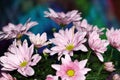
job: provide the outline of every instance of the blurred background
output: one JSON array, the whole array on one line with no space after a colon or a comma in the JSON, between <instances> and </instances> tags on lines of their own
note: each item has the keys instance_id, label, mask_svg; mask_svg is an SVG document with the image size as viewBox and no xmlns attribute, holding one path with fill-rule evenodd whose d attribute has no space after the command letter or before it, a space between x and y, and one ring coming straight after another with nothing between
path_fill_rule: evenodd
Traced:
<instances>
[{"instance_id":1,"label":"blurred background","mask_svg":"<svg viewBox=\"0 0 120 80\"><path fill-rule=\"evenodd\" d=\"M89 24L97 25L99 27L108 27L108 28L112 27L119 28L120 24L119 25L120 19L120 0L0 0L0 30L2 30L2 27L8 24L9 23L13 23L15 24L22 23L24 24L30 17L31 19L31 21L36 21L40 24L31 29L35 34L44 32L51 33L51 29L56 26L53 21L44 17L44 11L48 10L49 7L59 12L60 11L66 12L69 11L76 9L83 14L81 14L82 17L87 19Z\"/></svg>"}]
</instances>

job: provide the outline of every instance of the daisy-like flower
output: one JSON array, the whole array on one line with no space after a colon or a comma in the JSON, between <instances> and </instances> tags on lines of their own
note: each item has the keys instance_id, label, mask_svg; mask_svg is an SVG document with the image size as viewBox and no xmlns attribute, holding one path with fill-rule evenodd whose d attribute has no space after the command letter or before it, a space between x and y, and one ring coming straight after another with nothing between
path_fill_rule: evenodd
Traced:
<instances>
[{"instance_id":1,"label":"daisy-like flower","mask_svg":"<svg viewBox=\"0 0 120 80\"><path fill-rule=\"evenodd\" d=\"M47 35L48 34L44 33L40 35L39 32L37 35L33 34L31 34L30 33L29 38L31 42L32 43L36 46L35 47L39 48L45 46L49 44L51 42L47 42Z\"/></svg>"},{"instance_id":2,"label":"daisy-like flower","mask_svg":"<svg viewBox=\"0 0 120 80\"><path fill-rule=\"evenodd\" d=\"M19 38L24 34L28 35L27 34L27 31L32 27L38 24L37 22L31 22L27 21L25 24L25 25L20 24L16 25L12 24L13 23L10 23L6 26L3 27L3 32L7 34L6 35L5 38L9 39L14 38Z\"/></svg>"},{"instance_id":3,"label":"daisy-like flower","mask_svg":"<svg viewBox=\"0 0 120 80\"><path fill-rule=\"evenodd\" d=\"M32 44L29 48L28 45L28 44L26 40L25 39L22 45L20 43L18 46L15 40L11 46L10 46L8 50L10 52L6 52L3 57L2 55L0 58L1 63L0 64L3 66L1 70L10 71L16 70L24 76L30 76L34 75L34 71L31 67L31 66L35 66L39 61L41 58L42 57L38 55L40 54L34 54L33 56L33 51L34 47Z\"/></svg>"},{"instance_id":4,"label":"daisy-like flower","mask_svg":"<svg viewBox=\"0 0 120 80\"><path fill-rule=\"evenodd\" d=\"M90 47L95 53L99 59L99 60L103 62L104 61L103 57L101 53L104 53L107 49L107 47L109 43L107 40L102 40L99 38L99 34L96 34L98 33L94 31L94 32L91 33L88 40L88 43Z\"/></svg>"},{"instance_id":5,"label":"daisy-like flower","mask_svg":"<svg viewBox=\"0 0 120 80\"><path fill-rule=\"evenodd\" d=\"M50 8L49 7L49 12L47 11L45 11L45 17L49 17L50 18L54 21L60 25L60 24L65 25L70 24L68 23L79 21L81 19L80 15L81 14L77 12L79 11L75 10L71 11L66 13L66 14L62 12L56 12Z\"/></svg>"},{"instance_id":6,"label":"daisy-like flower","mask_svg":"<svg viewBox=\"0 0 120 80\"><path fill-rule=\"evenodd\" d=\"M0 80L17 80L17 79L12 77L10 74L3 72L1 74Z\"/></svg>"},{"instance_id":7,"label":"daisy-like flower","mask_svg":"<svg viewBox=\"0 0 120 80\"><path fill-rule=\"evenodd\" d=\"M110 43L110 45L117 49L119 52L120 50L120 29L113 30L115 29L113 28L112 28L109 30L108 28L106 34L107 38Z\"/></svg>"},{"instance_id":8,"label":"daisy-like flower","mask_svg":"<svg viewBox=\"0 0 120 80\"><path fill-rule=\"evenodd\" d=\"M47 75L47 78L44 80L58 80L58 76Z\"/></svg>"},{"instance_id":9,"label":"daisy-like flower","mask_svg":"<svg viewBox=\"0 0 120 80\"><path fill-rule=\"evenodd\" d=\"M76 22L73 23L76 28L78 31L87 32L87 36L89 36L89 34L90 34L94 31L96 31L99 35L100 33L100 35L104 33L102 32L104 29L105 28L100 29L96 26L91 26L93 25L88 24L86 19L82 19L84 20Z\"/></svg>"},{"instance_id":10,"label":"daisy-like flower","mask_svg":"<svg viewBox=\"0 0 120 80\"><path fill-rule=\"evenodd\" d=\"M69 31L67 28L64 32L64 30L60 30L59 33L54 33L54 37L56 37L50 40L55 46L51 48L51 55L53 55L57 53L58 53L58 57L59 55L58 59L60 57L65 54L70 54L68 55L73 56L73 51L76 51L81 50L85 52L88 51L86 47L85 47L83 43L87 42L86 41L86 39L84 38L86 34L86 32L78 32L74 33L74 27L70 28Z\"/></svg>"},{"instance_id":11,"label":"daisy-like flower","mask_svg":"<svg viewBox=\"0 0 120 80\"><path fill-rule=\"evenodd\" d=\"M114 66L112 62L105 62L104 65L105 70L111 72L113 72L115 70Z\"/></svg>"},{"instance_id":12,"label":"daisy-like flower","mask_svg":"<svg viewBox=\"0 0 120 80\"><path fill-rule=\"evenodd\" d=\"M73 62L72 63L71 59L69 55L66 55L65 58L61 58L62 62L62 64L61 65L55 64L51 65L53 69L54 68L56 71L57 69L56 75L58 76L63 80L85 80L86 79L85 74L88 74L86 73L92 69L86 68L85 69L86 62L87 64L87 59L85 60L83 60L79 62L76 60Z\"/></svg>"}]
</instances>

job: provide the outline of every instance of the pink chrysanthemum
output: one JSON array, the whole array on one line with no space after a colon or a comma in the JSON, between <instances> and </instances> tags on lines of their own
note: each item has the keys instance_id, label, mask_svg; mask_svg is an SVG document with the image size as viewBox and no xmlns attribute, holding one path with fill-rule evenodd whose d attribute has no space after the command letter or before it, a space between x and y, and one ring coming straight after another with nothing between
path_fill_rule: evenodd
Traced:
<instances>
[{"instance_id":1,"label":"pink chrysanthemum","mask_svg":"<svg viewBox=\"0 0 120 80\"><path fill-rule=\"evenodd\" d=\"M103 32L101 32L105 29L104 28L100 29L96 26L91 26L93 25L88 24L86 19L82 19L84 20L72 23L74 24L74 25L78 31L87 32L88 37L90 33L91 34L94 30L95 31L99 34L103 34Z\"/></svg>"},{"instance_id":2,"label":"pink chrysanthemum","mask_svg":"<svg viewBox=\"0 0 120 80\"><path fill-rule=\"evenodd\" d=\"M57 23L60 24L66 25L72 22L75 22L80 20L81 19L80 15L81 14L77 12L79 11L75 10L71 11L66 13L66 14L62 12L56 12L50 8L49 7L49 12L47 11L45 11L45 17L49 17L50 18Z\"/></svg>"},{"instance_id":3,"label":"pink chrysanthemum","mask_svg":"<svg viewBox=\"0 0 120 80\"><path fill-rule=\"evenodd\" d=\"M31 42L32 43L36 46L35 47L39 48L43 46L45 46L51 43L49 42L47 42L47 35L48 34L44 33L40 35L39 32L37 35L33 34L31 34L30 33L29 38Z\"/></svg>"},{"instance_id":4,"label":"pink chrysanthemum","mask_svg":"<svg viewBox=\"0 0 120 80\"><path fill-rule=\"evenodd\" d=\"M107 38L110 43L110 45L117 49L119 52L120 50L120 29L113 30L115 29L113 28L112 28L109 30L108 28L106 34Z\"/></svg>"},{"instance_id":5,"label":"pink chrysanthemum","mask_svg":"<svg viewBox=\"0 0 120 80\"><path fill-rule=\"evenodd\" d=\"M96 33L95 31L91 33L88 40L88 43L90 47L95 53L99 59L99 60L103 62L104 58L103 60L103 57L101 53L104 53L107 49L107 47L109 43L107 40L102 40L99 38L99 34L97 34L97 31Z\"/></svg>"},{"instance_id":6,"label":"pink chrysanthemum","mask_svg":"<svg viewBox=\"0 0 120 80\"><path fill-rule=\"evenodd\" d=\"M34 54L33 56L33 51L34 47L32 44L29 48L28 45L28 44L26 40L25 39L22 45L20 43L18 46L15 40L13 43L8 49L9 52L6 52L3 57L2 55L0 58L1 63L0 64L3 66L1 70L10 71L16 70L16 68L18 72L27 77L28 76L32 76L34 74L34 70L30 67L32 66L35 66L39 61L41 58L42 57L38 55L40 54Z\"/></svg>"},{"instance_id":7,"label":"pink chrysanthemum","mask_svg":"<svg viewBox=\"0 0 120 80\"><path fill-rule=\"evenodd\" d=\"M73 51L81 50L85 52L87 51L87 49L84 45L83 43L87 42L86 41L86 39L84 38L86 34L86 32L78 32L74 33L74 28L70 28L69 31L67 28L64 32L64 30L60 30L59 33L54 33L54 37L56 37L50 40L55 46L51 48L51 55L58 53L59 57L65 54L70 54L68 55L73 56Z\"/></svg>"},{"instance_id":8,"label":"pink chrysanthemum","mask_svg":"<svg viewBox=\"0 0 120 80\"><path fill-rule=\"evenodd\" d=\"M32 27L38 24L37 22L28 22L26 23L25 24L25 25L20 24L16 25L15 25L11 23L7 24L9 25L3 27L3 32L7 34L6 35L5 38L9 39L14 38L19 38L24 34L28 34L27 31Z\"/></svg>"},{"instance_id":9,"label":"pink chrysanthemum","mask_svg":"<svg viewBox=\"0 0 120 80\"><path fill-rule=\"evenodd\" d=\"M0 80L17 80L17 79L12 77L10 74L3 72L1 74Z\"/></svg>"},{"instance_id":10,"label":"pink chrysanthemum","mask_svg":"<svg viewBox=\"0 0 120 80\"><path fill-rule=\"evenodd\" d=\"M62 64L61 65L55 64L52 65L52 69L53 67L56 71L57 69L56 75L58 76L63 80L85 80L86 79L85 74L88 74L86 73L92 69L86 68L85 67L85 66L87 62L87 60L83 60L79 62L76 60L73 62L72 63L71 59L69 55L66 55L65 58L60 59L62 60Z\"/></svg>"}]
</instances>

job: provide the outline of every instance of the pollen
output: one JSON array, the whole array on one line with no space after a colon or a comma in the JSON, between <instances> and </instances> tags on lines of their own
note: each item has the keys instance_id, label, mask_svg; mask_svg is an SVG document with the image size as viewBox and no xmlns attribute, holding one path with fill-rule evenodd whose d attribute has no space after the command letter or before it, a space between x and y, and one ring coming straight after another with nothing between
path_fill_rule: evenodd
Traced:
<instances>
[{"instance_id":1,"label":"pollen","mask_svg":"<svg viewBox=\"0 0 120 80\"><path fill-rule=\"evenodd\" d=\"M27 61L23 61L20 65L20 67L23 67L27 66L28 62Z\"/></svg>"},{"instance_id":2,"label":"pollen","mask_svg":"<svg viewBox=\"0 0 120 80\"><path fill-rule=\"evenodd\" d=\"M75 71L71 69L66 72L66 73L69 77L73 77L75 75Z\"/></svg>"},{"instance_id":3,"label":"pollen","mask_svg":"<svg viewBox=\"0 0 120 80\"><path fill-rule=\"evenodd\" d=\"M74 46L73 44L70 44L66 46L66 50L70 51L73 50Z\"/></svg>"}]
</instances>

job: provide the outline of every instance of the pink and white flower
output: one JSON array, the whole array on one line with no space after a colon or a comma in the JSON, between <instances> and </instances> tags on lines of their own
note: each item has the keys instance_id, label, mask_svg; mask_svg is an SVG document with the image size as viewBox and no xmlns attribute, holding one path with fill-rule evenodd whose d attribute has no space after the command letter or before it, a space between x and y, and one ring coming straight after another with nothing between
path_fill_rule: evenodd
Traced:
<instances>
[{"instance_id":1,"label":"pink and white flower","mask_svg":"<svg viewBox=\"0 0 120 80\"><path fill-rule=\"evenodd\" d=\"M115 70L114 66L112 62L105 62L104 64L104 68L106 71L113 72Z\"/></svg>"},{"instance_id":2,"label":"pink and white flower","mask_svg":"<svg viewBox=\"0 0 120 80\"><path fill-rule=\"evenodd\" d=\"M27 21L29 22L25 23L25 25L20 24L16 25L15 25L11 23L10 23L6 26L3 27L3 32L7 34L6 35L5 38L9 39L14 38L20 38L23 34L27 34L25 35L29 34L26 32L32 27L38 24L37 22L31 22Z\"/></svg>"},{"instance_id":3,"label":"pink and white flower","mask_svg":"<svg viewBox=\"0 0 120 80\"><path fill-rule=\"evenodd\" d=\"M99 59L99 60L103 62L104 61L103 57L101 53L104 53L107 49L107 47L109 43L107 40L102 40L99 38L99 34L96 34L98 33L94 31L94 32L91 33L88 40L89 47L93 50Z\"/></svg>"},{"instance_id":4,"label":"pink and white flower","mask_svg":"<svg viewBox=\"0 0 120 80\"><path fill-rule=\"evenodd\" d=\"M81 50L85 52L88 51L86 47L85 47L83 43L87 42L86 41L85 37L86 33L87 32L76 32L75 34L74 29L75 28L71 28L68 30L67 28L64 32L64 30L60 30L59 33L54 33L54 37L56 38L50 39L50 40L55 46L51 48L51 55L53 55L57 53L58 53L58 56L61 57L62 55L69 54L71 56L73 56L73 51L76 51Z\"/></svg>"},{"instance_id":5,"label":"pink and white flower","mask_svg":"<svg viewBox=\"0 0 120 80\"><path fill-rule=\"evenodd\" d=\"M47 11L45 11L45 17L49 17L50 18L54 21L60 25L61 24L66 25L72 22L75 22L80 20L81 18L80 13L78 13L78 10L74 10L66 13L66 14L62 12L55 12L53 9L49 8L49 12Z\"/></svg>"},{"instance_id":6,"label":"pink and white flower","mask_svg":"<svg viewBox=\"0 0 120 80\"><path fill-rule=\"evenodd\" d=\"M58 80L58 76L47 75L47 78L44 80Z\"/></svg>"},{"instance_id":7,"label":"pink and white flower","mask_svg":"<svg viewBox=\"0 0 120 80\"><path fill-rule=\"evenodd\" d=\"M17 80L17 79L12 77L10 74L3 72L1 74L0 80Z\"/></svg>"},{"instance_id":8,"label":"pink and white flower","mask_svg":"<svg viewBox=\"0 0 120 80\"><path fill-rule=\"evenodd\" d=\"M34 71L31 67L31 66L35 66L39 61L41 58L42 57L38 55L40 54L34 54L33 56L33 51L34 47L32 44L29 48L28 45L28 44L26 40L24 40L23 44L15 45L18 44L14 41L13 43L8 49L9 52L5 52L3 57L2 55L0 58L1 63L0 64L3 66L1 70L10 71L16 70L24 76L30 76L34 75Z\"/></svg>"},{"instance_id":9,"label":"pink and white flower","mask_svg":"<svg viewBox=\"0 0 120 80\"><path fill-rule=\"evenodd\" d=\"M115 29L113 28L112 28L109 30L108 28L106 34L107 38L110 43L110 45L117 49L119 52L120 50L120 29L113 30Z\"/></svg>"},{"instance_id":10,"label":"pink and white flower","mask_svg":"<svg viewBox=\"0 0 120 80\"><path fill-rule=\"evenodd\" d=\"M47 35L48 34L44 33L40 35L39 32L37 35L33 34L31 34L30 33L29 38L31 42L32 43L38 48L45 46L51 43L49 42L47 42Z\"/></svg>"},{"instance_id":11,"label":"pink and white flower","mask_svg":"<svg viewBox=\"0 0 120 80\"><path fill-rule=\"evenodd\" d=\"M71 59L69 55L66 55L65 58L61 58L62 62L62 64L61 65L55 64L52 65L52 69L53 68L57 71L56 74L58 76L63 80L85 80L86 79L85 74L88 74L86 73L92 69L86 68L85 69L86 62L87 64L87 59L85 60L81 60L83 61L78 62L78 60L76 60L73 62L72 63Z\"/></svg>"},{"instance_id":12,"label":"pink and white flower","mask_svg":"<svg viewBox=\"0 0 120 80\"><path fill-rule=\"evenodd\" d=\"M74 24L74 25L78 31L87 32L87 36L89 36L89 34L90 34L94 31L96 31L99 35L100 33L100 35L104 33L102 32L104 29L105 28L100 29L96 26L93 26L89 24L88 23L86 19L82 19L84 20L72 23Z\"/></svg>"}]
</instances>

